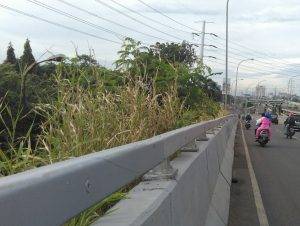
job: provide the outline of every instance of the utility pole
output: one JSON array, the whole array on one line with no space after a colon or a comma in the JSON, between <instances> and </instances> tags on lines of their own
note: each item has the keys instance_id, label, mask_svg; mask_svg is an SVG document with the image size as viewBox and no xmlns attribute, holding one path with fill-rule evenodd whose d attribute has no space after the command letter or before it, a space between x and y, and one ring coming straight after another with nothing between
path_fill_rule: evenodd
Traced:
<instances>
[{"instance_id":1,"label":"utility pole","mask_svg":"<svg viewBox=\"0 0 300 226\"><path fill-rule=\"evenodd\" d=\"M291 92L292 88L291 81L292 83L291 77L288 82L288 87L287 91L289 99L291 99L291 94L292 90Z\"/></svg>"},{"instance_id":2,"label":"utility pole","mask_svg":"<svg viewBox=\"0 0 300 226\"><path fill-rule=\"evenodd\" d=\"M288 87L287 91L288 99L292 100L292 97L294 89L294 78L298 76L299 75L293 75L295 76L291 76L288 82Z\"/></svg>"},{"instance_id":3,"label":"utility pole","mask_svg":"<svg viewBox=\"0 0 300 226\"><path fill-rule=\"evenodd\" d=\"M205 46L209 46L215 48L217 48L213 45L205 45L205 36L206 34L211 35L217 37L217 35L213 33L206 33L206 24L208 23L212 23L214 22L209 22L205 20L201 21L201 20L199 21L195 21L195 23L203 22L202 23L201 40L200 54L200 58L201 62L203 62L204 54L204 50ZM193 33L193 35L200 36L200 33Z\"/></svg>"},{"instance_id":4,"label":"utility pole","mask_svg":"<svg viewBox=\"0 0 300 226\"><path fill-rule=\"evenodd\" d=\"M206 23L205 19L203 22L202 31L201 47L200 58L202 63L203 63L204 53L205 37Z\"/></svg>"},{"instance_id":5,"label":"utility pole","mask_svg":"<svg viewBox=\"0 0 300 226\"><path fill-rule=\"evenodd\" d=\"M288 80L287 93L289 97L290 91L290 80Z\"/></svg>"},{"instance_id":6,"label":"utility pole","mask_svg":"<svg viewBox=\"0 0 300 226\"><path fill-rule=\"evenodd\" d=\"M293 97L292 99L293 94L294 84L294 82L292 78L290 80L290 101L292 101Z\"/></svg>"},{"instance_id":7,"label":"utility pole","mask_svg":"<svg viewBox=\"0 0 300 226\"><path fill-rule=\"evenodd\" d=\"M225 111L227 109L228 93L228 20L229 14L228 16L229 6L229 0L227 0L226 9L226 51L225 68L225 94L224 103L224 107Z\"/></svg>"}]
</instances>

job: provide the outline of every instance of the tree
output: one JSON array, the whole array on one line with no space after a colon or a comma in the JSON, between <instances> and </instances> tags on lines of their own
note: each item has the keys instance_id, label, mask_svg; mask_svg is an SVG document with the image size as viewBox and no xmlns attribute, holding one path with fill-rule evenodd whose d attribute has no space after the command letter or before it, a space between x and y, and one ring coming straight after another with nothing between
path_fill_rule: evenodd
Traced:
<instances>
[{"instance_id":1,"label":"tree","mask_svg":"<svg viewBox=\"0 0 300 226\"><path fill-rule=\"evenodd\" d=\"M35 59L32 53L32 49L31 48L29 39L26 39L24 46L23 54L20 59L21 69L21 92L20 99L22 102L24 109L28 108L27 101L26 91L27 87L27 77L29 73L31 73L36 74L39 69L37 64L35 64Z\"/></svg>"},{"instance_id":2,"label":"tree","mask_svg":"<svg viewBox=\"0 0 300 226\"><path fill-rule=\"evenodd\" d=\"M17 107L19 102L20 90L20 77L15 69L14 65L10 64L4 64L0 65L0 102L4 100L3 99L4 97L6 101L11 109L15 110ZM16 111L12 112L15 113L15 112Z\"/></svg>"},{"instance_id":3,"label":"tree","mask_svg":"<svg viewBox=\"0 0 300 226\"><path fill-rule=\"evenodd\" d=\"M37 74L41 76L48 77L49 77L54 74L56 69L56 65L52 62L48 62L48 63L43 64L39 66L39 69Z\"/></svg>"},{"instance_id":4,"label":"tree","mask_svg":"<svg viewBox=\"0 0 300 226\"><path fill-rule=\"evenodd\" d=\"M7 49L7 56L4 62L6 64L16 64L17 62L16 55L15 57L14 49L11 42L10 41Z\"/></svg>"},{"instance_id":5,"label":"tree","mask_svg":"<svg viewBox=\"0 0 300 226\"><path fill-rule=\"evenodd\" d=\"M172 63L162 59L155 54L147 47L141 45L141 42L138 42L131 38L127 38L122 46L122 50L118 52L120 57L116 62L116 68L125 76L128 81L133 82L140 85L149 93L153 93L154 87L155 86L157 92L163 92L167 90L171 83L176 81L176 70L173 66Z\"/></svg>"},{"instance_id":6,"label":"tree","mask_svg":"<svg viewBox=\"0 0 300 226\"><path fill-rule=\"evenodd\" d=\"M82 54L77 56L77 62L80 66L81 67L85 67L85 68L89 67L94 66L94 67L99 66L97 61L92 55Z\"/></svg>"},{"instance_id":7,"label":"tree","mask_svg":"<svg viewBox=\"0 0 300 226\"><path fill-rule=\"evenodd\" d=\"M156 56L165 60L171 63L182 63L188 66L191 66L195 64L197 58L196 55L193 45L185 42L180 43L182 44L172 43L157 43L153 46L152 47L151 45L150 52Z\"/></svg>"},{"instance_id":8,"label":"tree","mask_svg":"<svg viewBox=\"0 0 300 226\"><path fill-rule=\"evenodd\" d=\"M32 49L31 48L29 39L26 39L24 46L24 49L23 54L20 59L22 66L23 67L28 67L35 62L35 59L32 53Z\"/></svg>"}]
</instances>

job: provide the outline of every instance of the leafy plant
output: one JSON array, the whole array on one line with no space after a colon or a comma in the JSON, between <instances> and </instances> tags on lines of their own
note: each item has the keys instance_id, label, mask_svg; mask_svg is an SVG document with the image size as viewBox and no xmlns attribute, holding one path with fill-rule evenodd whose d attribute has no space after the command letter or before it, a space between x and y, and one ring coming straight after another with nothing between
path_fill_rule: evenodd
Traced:
<instances>
[{"instance_id":1,"label":"leafy plant","mask_svg":"<svg viewBox=\"0 0 300 226\"><path fill-rule=\"evenodd\" d=\"M28 74L26 81L28 106L25 110L20 103L22 70L18 71L12 63L0 64L0 176L6 176L26 170L121 145L148 138L182 126L217 117L223 114L219 103L220 91L215 82L210 79L211 69L196 60L195 53L190 44L158 43L153 46L147 47L132 39L127 38L119 54L119 58L116 62L116 69L111 69L100 66L95 59L93 55L79 54L61 64L45 64ZM78 225L83 226L91 224L97 218L102 215L113 205L125 196L126 189L116 193L67 222L67 226ZM28 63L34 60L28 40L21 60Z\"/></svg>"}]
</instances>

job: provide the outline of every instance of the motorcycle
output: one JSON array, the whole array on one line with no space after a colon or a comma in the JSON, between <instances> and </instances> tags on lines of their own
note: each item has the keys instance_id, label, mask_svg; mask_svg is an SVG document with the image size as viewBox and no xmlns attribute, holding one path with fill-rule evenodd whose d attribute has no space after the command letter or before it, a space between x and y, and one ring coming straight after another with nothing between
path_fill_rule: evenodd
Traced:
<instances>
[{"instance_id":1,"label":"motorcycle","mask_svg":"<svg viewBox=\"0 0 300 226\"><path fill-rule=\"evenodd\" d=\"M251 124L249 120L246 120L245 124L245 128L248 130L249 128L250 130Z\"/></svg>"},{"instance_id":2,"label":"motorcycle","mask_svg":"<svg viewBox=\"0 0 300 226\"><path fill-rule=\"evenodd\" d=\"M293 139L291 138L295 135L295 131L293 127L288 125L286 125L286 138L288 138Z\"/></svg>"},{"instance_id":3,"label":"motorcycle","mask_svg":"<svg viewBox=\"0 0 300 226\"><path fill-rule=\"evenodd\" d=\"M269 131L267 130L262 130L259 135L258 140L257 140L259 144L263 147L269 142Z\"/></svg>"}]
</instances>

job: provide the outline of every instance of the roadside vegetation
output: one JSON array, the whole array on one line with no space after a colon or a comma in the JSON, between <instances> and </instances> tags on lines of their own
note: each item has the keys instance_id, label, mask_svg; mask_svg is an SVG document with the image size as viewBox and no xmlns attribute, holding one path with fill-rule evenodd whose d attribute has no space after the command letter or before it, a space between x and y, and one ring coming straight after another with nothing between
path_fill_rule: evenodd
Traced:
<instances>
[{"instance_id":1,"label":"roadside vegetation","mask_svg":"<svg viewBox=\"0 0 300 226\"><path fill-rule=\"evenodd\" d=\"M0 177L11 175L23 171L128 143L148 138L167 131L201 121L217 117L223 114L220 105L221 92L216 83L210 79L211 69L197 60L194 47L185 42L181 44L167 43L157 43L149 47L142 46L139 42L128 38L124 42L114 69L104 67L99 65L92 54L80 55L76 52L76 57L67 59L60 63L47 63L33 68L25 78L24 73L29 66L35 62L29 40L25 42L23 55L17 60L11 43L8 48L6 60L0 66ZM88 225L105 212L112 204L125 197L124 189L68 222L67 225Z\"/></svg>"}]
</instances>

